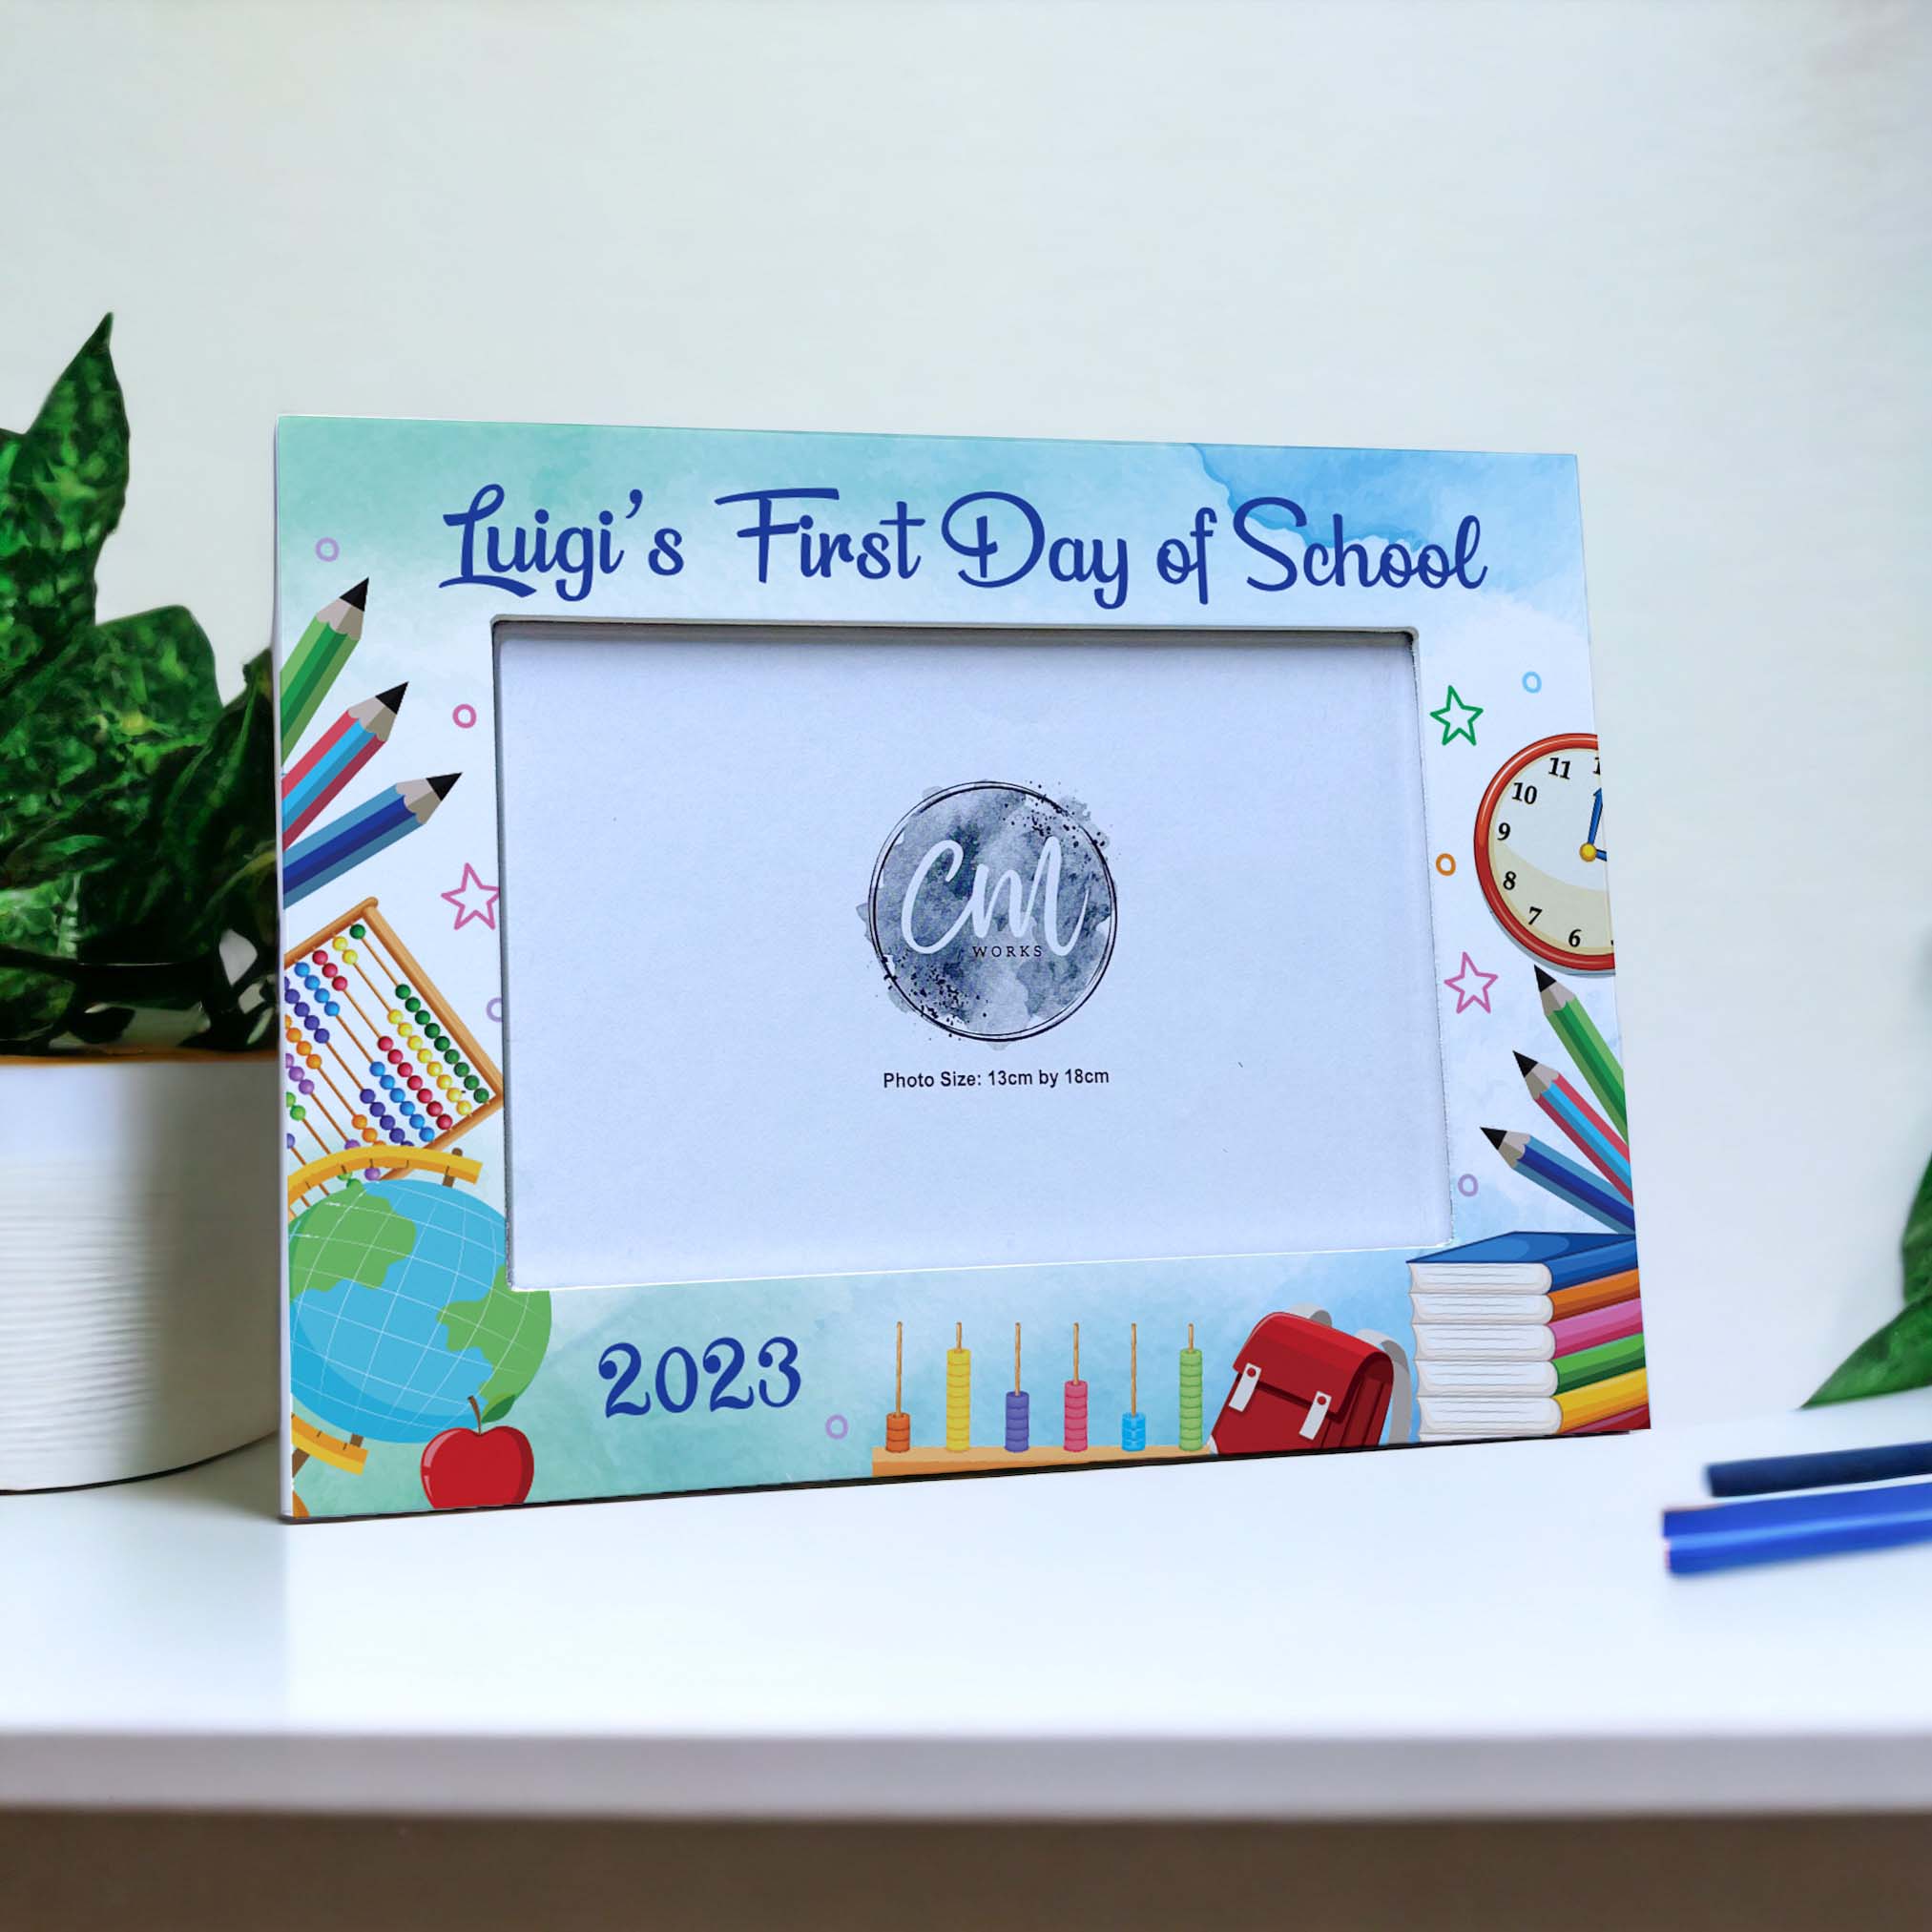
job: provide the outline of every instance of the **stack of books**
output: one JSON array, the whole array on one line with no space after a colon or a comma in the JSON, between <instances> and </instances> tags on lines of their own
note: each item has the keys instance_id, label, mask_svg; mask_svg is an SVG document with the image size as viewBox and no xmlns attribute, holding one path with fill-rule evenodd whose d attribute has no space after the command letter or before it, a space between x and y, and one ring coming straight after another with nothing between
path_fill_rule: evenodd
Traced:
<instances>
[{"instance_id":1,"label":"stack of books","mask_svg":"<svg viewBox=\"0 0 1932 1932\"><path fill-rule=\"evenodd\" d=\"M1648 1392L1635 1238L1616 1233L1515 1232L1435 1252L1410 1261L1422 1443L1615 1431L1648 1425Z\"/></svg>"}]
</instances>

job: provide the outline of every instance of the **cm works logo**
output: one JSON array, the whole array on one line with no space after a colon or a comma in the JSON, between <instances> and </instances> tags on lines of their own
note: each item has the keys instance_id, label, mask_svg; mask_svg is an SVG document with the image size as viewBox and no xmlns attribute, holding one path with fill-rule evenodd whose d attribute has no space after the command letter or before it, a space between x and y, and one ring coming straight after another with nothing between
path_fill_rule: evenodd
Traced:
<instances>
[{"instance_id":1,"label":"cm works logo","mask_svg":"<svg viewBox=\"0 0 1932 1932\"><path fill-rule=\"evenodd\" d=\"M1117 925L1113 881L1097 836L1082 813L1027 786L978 780L948 788L925 799L901 819L875 863L866 911L872 945L892 989L904 1005L933 1025L960 1037L991 1042L1017 1041L1045 1031L1070 1016L1092 994L1111 960Z\"/></svg>"}]
</instances>

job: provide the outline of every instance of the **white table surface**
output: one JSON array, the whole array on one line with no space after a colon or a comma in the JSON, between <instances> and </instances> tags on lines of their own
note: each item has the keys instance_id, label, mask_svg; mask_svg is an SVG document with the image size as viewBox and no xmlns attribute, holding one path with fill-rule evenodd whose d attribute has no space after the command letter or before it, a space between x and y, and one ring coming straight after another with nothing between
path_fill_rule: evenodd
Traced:
<instances>
[{"instance_id":1,"label":"white table surface","mask_svg":"<svg viewBox=\"0 0 1932 1932\"><path fill-rule=\"evenodd\" d=\"M1643 1436L1325 1459L566 1506L477 1516L284 1526L273 1520L270 1446L151 1483L0 1501L0 1803L763 1817L1378 1817L1932 1806L1932 1670L1924 1645L1932 1547L1681 1582L1661 1568L1658 1506L1697 1498L1707 1458L1932 1434L1932 1396L1846 1409Z\"/></svg>"}]
</instances>

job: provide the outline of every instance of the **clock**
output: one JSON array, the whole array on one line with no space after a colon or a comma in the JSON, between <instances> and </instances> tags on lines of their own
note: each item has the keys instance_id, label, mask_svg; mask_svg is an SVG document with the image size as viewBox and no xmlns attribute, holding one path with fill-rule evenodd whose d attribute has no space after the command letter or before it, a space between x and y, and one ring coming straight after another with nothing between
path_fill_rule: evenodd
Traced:
<instances>
[{"instance_id":1,"label":"clock","mask_svg":"<svg viewBox=\"0 0 1932 1932\"><path fill-rule=\"evenodd\" d=\"M1609 971L1614 968L1598 741L1594 734L1566 733L1540 739L1516 753L1493 777L1479 805L1474 831L1475 862L1484 894L1497 920L1513 940L1540 960L1576 971Z\"/></svg>"}]
</instances>

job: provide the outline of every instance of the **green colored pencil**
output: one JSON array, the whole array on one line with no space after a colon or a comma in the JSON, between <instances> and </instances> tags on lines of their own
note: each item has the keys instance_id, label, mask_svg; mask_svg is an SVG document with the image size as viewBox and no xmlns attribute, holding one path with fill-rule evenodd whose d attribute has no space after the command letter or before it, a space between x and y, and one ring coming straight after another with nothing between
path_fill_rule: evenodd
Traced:
<instances>
[{"instance_id":1,"label":"green colored pencil","mask_svg":"<svg viewBox=\"0 0 1932 1932\"><path fill-rule=\"evenodd\" d=\"M280 753L285 760L315 716L362 636L368 584L365 579L318 611L282 664L281 680Z\"/></svg>"},{"instance_id":2,"label":"green colored pencil","mask_svg":"<svg viewBox=\"0 0 1932 1932\"><path fill-rule=\"evenodd\" d=\"M1646 1366L1645 1338L1639 1333L1558 1358L1553 1364L1555 1375L1555 1393L1560 1393Z\"/></svg>"},{"instance_id":3,"label":"green colored pencil","mask_svg":"<svg viewBox=\"0 0 1932 1932\"><path fill-rule=\"evenodd\" d=\"M1621 1067L1581 1002L1572 991L1538 967L1535 975L1544 1013L1619 1133L1628 1137L1624 1074Z\"/></svg>"}]
</instances>

